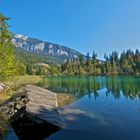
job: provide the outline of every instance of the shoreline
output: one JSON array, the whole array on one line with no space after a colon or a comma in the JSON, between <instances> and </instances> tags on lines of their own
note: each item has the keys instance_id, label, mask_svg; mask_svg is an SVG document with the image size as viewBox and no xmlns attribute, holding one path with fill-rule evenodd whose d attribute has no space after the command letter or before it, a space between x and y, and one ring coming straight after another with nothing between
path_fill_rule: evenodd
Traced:
<instances>
[{"instance_id":1,"label":"shoreline","mask_svg":"<svg viewBox=\"0 0 140 140\"><path fill-rule=\"evenodd\" d=\"M39 76L34 76L30 75L32 76L24 75L26 76L17 76L13 77L8 81L0 82L0 103L1 103L6 100L13 96L16 90L22 86L29 84L37 85L41 81L43 77Z\"/></svg>"},{"instance_id":2,"label":"shoreline","mask_svg":"<svg viewBox=\"0 0 140 140\"><path fill-rule=\"evenodd\" d=\"M28 84L35 85L36 85L40 86L40 82L44 79L42 78L45 78L45 76L40 76L30 75L27 75L23 76L16 76L12 78L8 81L0 82L0 103L1 103L6 100L13 96L15 92L15 91L22 86L24 86ZM97 77L95 76L108 77L114 77L118 76L123 77L139 77L140 75L140 74L136 75L126 75L122 74L120 75L92 75L94 78L94 76ZM90 75L86 76L87 75L81 75L83 76L77 75L71 76L65 75L61 75L63 76L49 76L46 78L50 78L61 77L59 78L63 77L61 78L68 77L90 77Z\"/></svg>"}]
</instances>

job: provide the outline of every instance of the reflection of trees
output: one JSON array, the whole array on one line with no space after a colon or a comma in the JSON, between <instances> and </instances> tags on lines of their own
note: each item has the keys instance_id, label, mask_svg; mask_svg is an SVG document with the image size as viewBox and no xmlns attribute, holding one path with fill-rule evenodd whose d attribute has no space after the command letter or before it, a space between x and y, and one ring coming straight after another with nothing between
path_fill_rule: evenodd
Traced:
<instances>
[{"instance_id":1,"label":"reflection of trees","mask_svg":"<svg viewBox=\"0 0 140 140\"><path fill-rule=\"evenodd\" d=\"M81 97L85 95L88 95L90 99L91 93L94 93L96 98L98 95L98 91L101 87L100 83L97 78L98 77L54 77L52 78L47 78L47 82L45 79L43 82L43 84L41 83L41 86L43 86L44 83L44 87L45 87L47 83L48 90L49 89L55 92L64 93L69 93L75 95L77 97Z\"/></svg>"},{"instance_id":2,"label":"reflection of trees","mask_svg":"<svg viewBox=\"0 0 140 140\"><path fill-rule=\"evenodd\" d=\"M99 90L105 88L107 89L106 94L106 96L112 96L116 99L119 99L121 95L123 95L127 98L136 99L134 98L140 97L140 78L138 77L125 77L121 76L107 77L96 77L91 76L87 77L57 77L47 78L47 82L46 80L43 84L46 85L46 82L49 89L54 91L55 92L69 93L74 95L77 97L81 97L85 95L88 95L90 99L91 95L91 93L94 93L95 99L99 96Z\"/></svg>"},{"instance_id":3,"label":"reflection of trees","mask_svg":"<svg viewBox=\"0 0 140 140\"><path fill-rule=\"evenodd\" d=\"M121 82L119 78L117 77L107 77L106 80L106 86L107 90L106 94L109 95L111 94L112 95L117 99L120 98L121 84Z\"/></svg>"},{"instance_id":4,"label":"reflection of trees","mask_svg":"<svg viewBox=\"0 0 140 140\"><path fill-rule=\"evenodd\" d=\"M106 80L107 95L110 94L114 96L114 98L119 99L121 95L121 93L127 98L135 99L136 98L140 96L139 91L140 93L140 81L139 81L140 79L137 77L125 77L121 76L119 77L107 77Z\"/></svg>"}]
</instances>

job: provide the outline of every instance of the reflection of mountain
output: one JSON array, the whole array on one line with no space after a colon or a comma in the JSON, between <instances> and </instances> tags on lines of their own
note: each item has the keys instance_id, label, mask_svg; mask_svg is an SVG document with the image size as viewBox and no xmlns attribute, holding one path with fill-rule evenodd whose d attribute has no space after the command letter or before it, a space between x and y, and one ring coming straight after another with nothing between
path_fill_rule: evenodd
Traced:
<instances>
[{"instance_id":1,"label":"reflection of mountain","mask_svg":"<svg viewBox=\"0 0 140 140\"><path fill-rule=\"evenodd\" d=\"M108 96L112 95L114 98L119 99L121 95L121 93L127 98L136 99L134 98L140 97L140 78L138 77L125 77L121 76L111 77L94 77L90 76L92 77L58 77L48 78L42 83L44 86L47 85L49 89L55 92L67 93L72 94L78 98L79 98L85 95L91 96L91 93L94 93L95 99L99 96L99 90L104 88L107 90L106 95L107 96Z\"/></svg>"}]
</instances>

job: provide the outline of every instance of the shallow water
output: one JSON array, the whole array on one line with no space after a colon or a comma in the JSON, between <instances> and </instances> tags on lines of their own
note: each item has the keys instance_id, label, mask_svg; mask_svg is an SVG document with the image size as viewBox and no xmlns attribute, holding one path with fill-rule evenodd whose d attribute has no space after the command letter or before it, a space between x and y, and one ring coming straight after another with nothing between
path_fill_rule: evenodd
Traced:
<instances>
[{"instance_id":1,"label":"shallow water","mask_svg":"<svg viewBox=\"0 0 140 140\"><path fill-rule=\"evenodd\" d=\"M63 116L65 120L65 124L64 128L57 132L52 134L50 137L46 138L48 140L75 140L79 139L84 140L101 140L105 139L112 140L125 140L123 139L132 140L140 140L140 77L126 77L122 76L110 77L101 77L99 76L95 77L61 77L47 78L42 81L41 86L49 89L59 94L64 93L72 95L77 98L75 100L71 100L71 103L60 108Z\"/></svg>"}]
</instances>

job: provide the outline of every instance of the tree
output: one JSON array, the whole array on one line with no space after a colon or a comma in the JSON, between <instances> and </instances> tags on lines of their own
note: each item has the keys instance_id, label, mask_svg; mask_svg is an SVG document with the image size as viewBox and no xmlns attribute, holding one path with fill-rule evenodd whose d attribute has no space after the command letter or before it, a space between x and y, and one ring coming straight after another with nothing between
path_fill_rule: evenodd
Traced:
<instances>
[{"instance_id":1,"label":"tree","mask_svg":"<svg viewBox=\"0 0 140 140\"><path fill-rule=\"evenodd\" d=\"M135 62L136 66L135 69L136 73L140 73L140 53L138 49L137 49L135 53Z\"/></svg>"},{"instance_id":2,"label":"tree","mask_svg":"<svg viewBox=\"0 0 140 140\"><path fill-rule=\"evenodd\" d=\"M39 67L36 73L38 75L45 75L45 68L40 66Z\"/></svg>"},{"instance_id":3,"label":"tree","mask_svg":"<svg viewBox=\"0 0 140 140\"><path fill-rule=\"evenodd\" d=\"M9 27L7 23L7 19L8 20L10 19L4 16L4 15L0 13L0 80L4 80L10 77L11 76L15 75L15 69L14 52L14 47L12 43L12 35L8 29L9 29Z\"/></svg>"},{"instance_id":4,"label":"tree","mask_svg":"<svg viewBox=\"0 0 140 140\"><path fill-rule=\"evenodd\" d=\"M118 52L114 51L116 52L113 52L114 61L117 65L119 63Z\"/></svg>"},{"instance_id":5,"label":"tree","mask_svg":"<svg viewBox=\"0 0 140 140\"><path fill-rule=\"evenodd\" d=\"M85 59L83 55L80 55L79 57L80 65L83 67L85 64Z\"/></svg>"},{"instance_id":6,"label":"tree","mask_svg":"<svg viewBox=\"0 0 140 140\"><path fill-rule=\"evenodd\" d=\"M51 65L48 70L48 74L52 76L60 76L62 72L61 71L61 67L59 66Z\"/></svg>"},{"instance_id":7,"label":"tree","mask_svg":"<svg viewBox=\"0 0 140 140\"><path fill-rule=\"evenodd\" d=\"M78 75L82 76L86 74L85 70L83 70L85 69L80 66Z\"/></svg>"},{"instance_id":8,"label":"tree","mask_svg":"<svg viewBox=\"0 0 140 140\"><path fill-rule=\"evenodd\" d=\"M97 56L97 55L93 50L92 61L94 63L95 63Z\"/></svg>"},{"instance_id":9,"label":"tree","mask_svg":"<svg viewBox=\"0 0 140 140\"><path fill-rule=\"evenodd\" d=\"M86 64L87 66L90 60L89 52L88 51L86 58Z\"/></svg>"},{"instance_id":10,"label":"tree","mask_svg":"<svg viewBox=\"0 0 140 140\"><path fill-rule=\"evenodd\" d=\"M121 54L119 58L119 56L117 51L115 51L108 55L104 54L105 61L100 61L96 58L97 56L95 52L93 50L93 54L92 59L89 55L89 53L88 52L86 57L81 56L80 55L78 59L68 60L63 64L61 66L61 72L60 70L61 75L71 75L69 76L78 75L82 76L85 75L97 75L104 74L109 75L126 74L130 75L135 74L139 75L140 73L140 53L138 49L135 52L135 53L131 50L130 49L125 52L124 50ZM50 71L52 72L53 71L57 76L57 72L56 68L54 68Z\"/></svg>"},{"instance_id":11,"label":"tree","mask_svg":"<svg viewBox=\"0 0 140 140\"><path fill-rule=\"evenodd\" d=\"M17 61L16 64L16 74L19 75L25 75L26 73L26 68L25 64L24 64L19 61Z\"/></svg>"},{"instance_id":12,"label":"tree","mask_svg":"<svg viewBox=\"0 0 140 140\"><path fill-rule=\"evenodd\" d=\"M92 63L92 59L90 57L87 62L87 69L86 67L87 71L87 75L92 75L93 74L93 70L94 68Z\"/></svg>"},{"instance_id":13,"label":"tree","mask_svg":"<svg viewBox=\"0 0 140 140\"><path fill-rule=\"evenodd\" d=\"M29 63L26 67L26 73L30 75L34 74L33 73L33 66L30 64Z\"/></svg>"}]
</instances>

